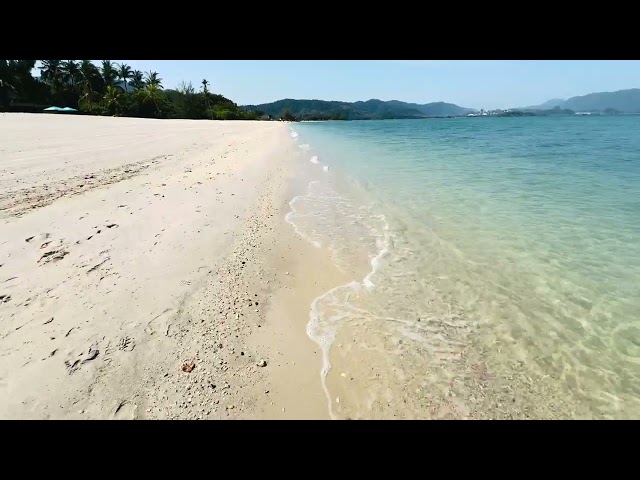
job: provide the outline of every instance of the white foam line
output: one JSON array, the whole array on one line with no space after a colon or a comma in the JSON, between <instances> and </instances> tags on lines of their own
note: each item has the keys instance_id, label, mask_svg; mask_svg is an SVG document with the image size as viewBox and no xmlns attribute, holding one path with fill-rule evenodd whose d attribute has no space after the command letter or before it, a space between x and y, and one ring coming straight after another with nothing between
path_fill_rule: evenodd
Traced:
<instances>
[{"instance_id":1,"label":"white foam line","mask_svg":"<svg viewBox=\"0 0 640 480\"><path fill-rule=\"evenodd\" d=\"M319 248L321 247L321 243L310 238L305 234L299 230L297 226L291 218L295 215L294 211L286 213L285 220L293 227L295 232L300 236L312 244L314 247ZM292 202L298 198L297 196Z\"/></svg>"},{"instance_id":2,"label":"white foam line","mask_svg":"<svg viewBox=\"0 0 640 480\"><path fill-rule=\"evenodd\" d=\"M309 242L317 248L321 248L321 243L312 239L300 230L292 218L296 215L294 204L296 200L310 196L311 194L310 188L312 184L319 182L317 181L311 181L307 187L308 193L303 196L297 196L292 199L289 203L290 209L292 210L285 215L285 220L293 227L295 232L304 239Z\"/></svg>"},{"instance_id":3,"label":"white foam line","mask_svg":"<svg viewBox=\"0 0 640 480\"><path fill-rule=\"evenodd\" d=\"M380 218L385 222L384 229L384 246L380 250L376 256L371 259L372 270L366 275L361 283L353 281L348 284L337 286L318 297L312 302L310 310L310 319L307 325L307 335L315 342L319 345L322 351L321 383L327 399L330 418L334 420L338 418L333 412L333 403L326 383L326 379L331 368L330 357L330 351L335 339L336 329L329 333L325 333L320 335L315 334L320 328L320 316L317 309L317 303L324 298L343 288L349 288L356 290L363 284L369 291L376 285L371 281L371 277L376 273L380 266L383 258L388 254L390 247L390 241L389 226L383 214Z\"/></svg>"},{"instance_id":4,"label":"white foam line","mask_svg":"<svg viewBox=\"0 0 640 480\"><path fill-rule=\"evenodd\" d=\"M372 269L369 274L364 277L363 282L364 286L369 290L373 288L376 285L371 281L371 277L379 270L382 260L389 252L390 245L390 241L389 226L384 215L379 216L384 222L384 237L383 246L375 256L371 258L370 262Z\"/></svg>"},{"instance_id":5,"label":"white foam line","mask_svg":"<svg viewBox=\"0 0 640 480\"><path fill-rule=\"evenodd\" d=\"M326 383L326 379L331 368L329 353L335 339L335 330L329 333L321 333L320 318L317 309L317 303L324 298L345 287L352 288L356 288L360 285L354 281L353 282L335 287L314 299L310 308L310 319L306 328L307 335L320 346L322 353L321 383L327 399L330 418L334 420L338 418L333 412L331 396Z\"/></svg>"},{"instance_id":6,"label":"white foam line","mask_svg":"<svg viewBox=\"0 0 640 480\"><path fill-rule=\"evenodd\" d=\"M353 281L347 284L336 286L314 299L310 306L309 321L306 327L306 332L310 339L319 345L322 351L321 383L327 399L330 418L334 420L338 418L333 411L333 403L327 386L326 379L331 368L330 351L335 339L336 331L335 327L330 332L322 331L317 305L322 299L343 288L359 289L362 284L369 291L376 285L370 279L379 269L383 258L388 254L391 244L391 236L389 232L389 225L383 214L378 217L384 222L384 238L382 247L376 255L370 260L371 271L363 278L362 282ZM315 246L320 247L320 243L312 240L297 228L291 217L296 213L293 204L297 199L311 196L311 186L319 181L312 181L307 186L308 193L304 196L298 196L289 202L291 211L286 214L285 218L288 223L292 225L297 234L304 238Z\"/></svg>"}]
</instances>

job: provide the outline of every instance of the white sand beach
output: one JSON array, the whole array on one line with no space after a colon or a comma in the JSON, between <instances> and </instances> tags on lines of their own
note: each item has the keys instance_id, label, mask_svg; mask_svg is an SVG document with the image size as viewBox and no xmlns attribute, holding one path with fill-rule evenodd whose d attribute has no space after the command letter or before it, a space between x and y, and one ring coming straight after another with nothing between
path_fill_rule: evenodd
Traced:
<instances>
[{"instance_id":1,"label":"white sand beach","mask_svg":"<svg viewBox=\"0 0 640 480\"><path fill-rule=\"evenodd\" d=\"M311 283L305 280L298 260L311 248L284 222L296 151L285 122L223 122L0 113L0 418L89 418L93 419L200 418L329 418L319 376L321 359L316 345L304 334L311 300L335 282L329 274Z\"/></svg>"}]
</instances>

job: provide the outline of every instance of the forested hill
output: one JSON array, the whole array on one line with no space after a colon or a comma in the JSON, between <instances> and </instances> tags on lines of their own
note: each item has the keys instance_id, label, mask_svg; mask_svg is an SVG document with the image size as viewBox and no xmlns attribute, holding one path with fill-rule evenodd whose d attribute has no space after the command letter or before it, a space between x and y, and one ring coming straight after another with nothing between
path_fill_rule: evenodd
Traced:
<instances>
[{"instance_id":1,"label":"forested hill","mask_svg":"<svg viewBox=\"0 0 640 480\"><path fill-rule=\"evenodd\" d=\"M246 105L242 107L248 111L271 115L276 118L284 117L287 113L299 120L325 120L329 119L340 120L385 119L411 118L440 117L465 115L474 111L474 110L443 102L437 102L425 104L417 104L398 101L383 101L374 99L366 101L349 102L314 100L304 100L284 99L275 102L258 105Z\"/></svg>"},{"instance_id":2,"label":"forested hill","mask_svg":"<svg viewBox=\"0 0 640 480\"><path fill-rule=\"evenodd\" d=\"M598 112L615 111L625 113L640 113L640 89L635 88L610 92L603 92L593 93L582 96L573 97L566 100L557 99L549 101L542 105L546 108L552 108L557 106L561 108L568 109L578 112L584 111L593 112ZM542 107L540 105L536 107L528 107L528 109L534 109Z\"/></svg>"}]
</instances>

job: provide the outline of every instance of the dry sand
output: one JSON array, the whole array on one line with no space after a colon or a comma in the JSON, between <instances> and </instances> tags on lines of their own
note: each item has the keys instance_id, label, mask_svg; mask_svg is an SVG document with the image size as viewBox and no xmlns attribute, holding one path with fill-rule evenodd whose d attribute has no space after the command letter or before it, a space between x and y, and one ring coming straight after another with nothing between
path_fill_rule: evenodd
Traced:
<instances>
[{"instance_id":1,"label":"dry sand","mask_svg":"<svg viewBox=\"0 0 640 480\"><path fill-rule=\"evenodd\" d=\"M327 400L320 384L320 350L305 334L311 300L341 281L329 261L296 235L284 219L292 193L297 151L286 123L159 120L54 115L0 114L0 418L328 418Z\"/></svg>"}]
</instances>

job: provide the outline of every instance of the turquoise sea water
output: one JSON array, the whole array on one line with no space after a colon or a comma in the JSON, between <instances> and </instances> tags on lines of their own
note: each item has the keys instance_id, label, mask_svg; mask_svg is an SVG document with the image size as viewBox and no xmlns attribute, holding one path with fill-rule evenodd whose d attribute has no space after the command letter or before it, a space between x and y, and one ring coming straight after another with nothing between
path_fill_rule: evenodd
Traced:
<instances>
[{"instance_id":1,"label":"turquoise sea water","mask_svg":"<svg viewBox=\"0 0 640 480\"><path fill-rule=\"evenodd\" d=\"M312 307L309 334L325 348L326 358L324 381L335 417L502 418L640 418L640 116L594 117L444 119L300 123L292 125L292 134L300 147L300 164L311 181L305 194L293 200L289 220L300 234L321 248L328 248L336 265L354 280L320 297Z\"/></svg>"}]
</instances>

